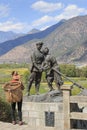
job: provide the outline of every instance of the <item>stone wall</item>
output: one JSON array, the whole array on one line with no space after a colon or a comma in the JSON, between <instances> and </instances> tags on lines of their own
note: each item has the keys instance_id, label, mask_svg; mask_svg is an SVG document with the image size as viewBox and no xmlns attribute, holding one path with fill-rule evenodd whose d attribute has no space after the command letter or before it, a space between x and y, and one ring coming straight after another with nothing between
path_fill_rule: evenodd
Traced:
<instances>
[{"instance_id":1,"label":"stone wall","mask_svg":"<svg viewBox=\"0 0 87 130\"><path fill-rule=\"evenodd\" d=\"M54 130L64 130L63 126L64 127L63 123L64 125L64 117L63 110L63 106L62 102L57 102L59 103L55 102L56 103L50 102L51 103L47 102L46 103L42 102L25 102L24 100L23 105L23 109L22 107L23 115L23 121L29 125L31 127L36 129L37 128L41 130L51 130L49 129Z\"/></svg>"}]
</instances>

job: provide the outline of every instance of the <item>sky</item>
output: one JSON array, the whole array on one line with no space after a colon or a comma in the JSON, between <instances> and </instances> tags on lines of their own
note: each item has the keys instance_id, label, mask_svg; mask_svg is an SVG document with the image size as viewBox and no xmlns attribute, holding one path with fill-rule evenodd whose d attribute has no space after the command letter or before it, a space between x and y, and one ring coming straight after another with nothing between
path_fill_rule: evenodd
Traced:
<instances>
[{"instance_id":1,"label":"sky","mask_svg":"<svg viewBox=\"0 0 87 130\"><path fill-rule=\"evenodd\" d=\"M59 22L60 20L65 19L69 19L73 17L80 16L82 16L87 15L87 0L0 0L0 31L12 31L18 33L26 33L35 28L41 30L43 30L50 26L55 24Z\"/></svg>"}]
</instances>

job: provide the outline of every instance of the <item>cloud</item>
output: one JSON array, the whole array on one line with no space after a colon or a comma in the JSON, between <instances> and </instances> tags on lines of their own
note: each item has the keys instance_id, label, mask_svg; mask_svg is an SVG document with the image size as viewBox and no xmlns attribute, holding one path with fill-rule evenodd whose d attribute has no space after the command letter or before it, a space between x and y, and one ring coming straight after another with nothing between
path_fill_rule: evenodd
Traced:
<instances>
[{"instance_id":1,"label":"cloud","mask_svg":"<svg viewBox=\"0 0 87 130\"><path fill-rule=\"evenodd\" d=\"M62 19L70 19L70 18L78 16L84 14L84 15L87 14L87 10L84 8L80 8L75 5L68 5L63 11L61 14L55 17L54 18L55 21L58 21Z\"/></svg>"},{"instance_id":2,"label":"cloud","mask_svg":"<svg viewBox=\"0 0 87 130\"><path fill-rule=\"evenodd\" d=\"M5 17L7 17L9 14L10 9L8 5L0 4L0 18Z\"/></svg>"},{"instance_id":3,"label":"cloud","mask_svg":"<svg viewBox=\"0 0 87 130\"><path fill-rule=\"evenodd\" d=\"M85 15L87 12L87 10L84 8L80 8L76 5L68 5L64 10L64 12L62 13L64 17L69 18L77 16L83 14Z\"/></svg>"},{"instance_id":4,"label":"cloud","mask_svg":"<svg viewBox=\"0 0 87 130\"><path fill-rule=\"evenodd\" d=\"M40 10L39 11L47 13L48 12L54 12L52 11L58 10L62 8L63 8L63 4L61 3L50 3L40 0L42 1L37 1L36 3L32 4L32 8L36 10Z\"/></svg>"},{"instance_id":5,"label":"cloud","mask_svg":"<svg viewBox=\"0 0 87 130\"><path fill-rule=\"evenodd\" d=\"M15 23L12 21L8 21L6 22L0 23L0 31L11 31L12 30L16 32L21 32L25 30L26 30L27 26L28 27L26 23L20 23L22 22Z\"/></svg>"},{"instance_id":6,"label":"cloud","mask_svg":"<svg viewBox=\"0 0 87 130\"><path fill-rule=\"evenodd\" d=\"M52 21L53 17L46 15L37 20L32 23L32 26L38 26L45 23Z\"/></svg>"},{"instance_id":7,"label":"cloud","mask_svg":"<svg viewBox=\"0 0 87 130\"><path fill-rule=\"evenodd\" d=\"M76 6L78 5L67 5L69 6L65 7L59 15L52 16L46 15L42 17L39 19L35 20L32 24L32 26L36 26L35 27L43 25L44 26L46 24L52 23L50 24L57 22L58 22L62 19L69 19L73 17L75 17L79 15L84 14L84 15L87 14L87 10L84 8L80 8ZM44 28L46 27L41 27ZM47 24L46 26L48 26Z\"/></svg>"},{"instance_id":8,"label":"cloud","mask_svg":"<svg viewBox=\"0 0 87 130\"><path fill-rule=\"evenodd\" d=\"M80 8L76 5L69 5L65 7L63 6L64 7L60 10L61 12L56 11L57 10L56 7L59 9L57 3L53 4L54 3L48 3L43 1L39 1L32 5L33 6L36 4L36 3L40 5L38 5L38 10L42 11L45 12L43 11L48 11L48 12L56 10L55 11L55 13L49 15L45 15L42 17L38 19L37 19L31 23L27 23L17 22L18 20L15 18L11 18L10 16L9 20L4 22L0 23L0 30L3 31L10 31L12 30L16 32L27 32L33 28L44 29L45 29L50 26L58 22L62 19L69 19L76 16L84 14L84 15L87 14L87 10L84 8ZM10 9L8 5L0 5L0 18L8 16L9 14ZM62 7L61 5L60 9ZM33 7L34 8L35 10L35 7ZM42 6L43 4L43 8ZM55 6L55 9L54 8Z\"/></svg>"}]
</instances>

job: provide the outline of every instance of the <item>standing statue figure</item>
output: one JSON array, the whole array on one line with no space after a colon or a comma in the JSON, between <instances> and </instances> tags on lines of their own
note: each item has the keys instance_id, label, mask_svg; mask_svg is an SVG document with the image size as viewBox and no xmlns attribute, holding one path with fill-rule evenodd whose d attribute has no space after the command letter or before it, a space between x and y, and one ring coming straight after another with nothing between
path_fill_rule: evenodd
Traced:
<instances>
[{"instance_id":1,"label":"standing statue figure","mask_svg":"<svg viewBox=\"0 0 87 130\"><path fill-rule=\"evenodd\" d=\"M42 52L41 51L42 45L43 47L43 42L39 42L35 44L37 45L36 46L37 50L34 51L32 56L31 57L32 65L31 70L31 74L28 81L27 96L31 95L30 94L30 91L33 81L35 81L35 89L37 96L39 93L39 88L41 80L42 72L43 68L42 70L42 63L44 60L44 56Z\"/></svg>"},{"instance_id":2,"label":"standing statue figure","mask_svg":"<svg viewBox=\"0 0 87 130\"><path fill-rule=\"evenodd\" d=\"M48 86L50 89L50 91L54 90L53 86L52 85L53 81L55 81L56 86L59 91L61 91L60 86L63 85L63 81L61 75L59 74L55 71L53 70L56 69L58 71L60 71L60 69L55 57L50 54L49 55L49 50L47 47L43 49L43 53L45 56L45 61L43 62L43 66L44 70L46 73L46 77L48 85Z\"/></svg>"}]
</instances>

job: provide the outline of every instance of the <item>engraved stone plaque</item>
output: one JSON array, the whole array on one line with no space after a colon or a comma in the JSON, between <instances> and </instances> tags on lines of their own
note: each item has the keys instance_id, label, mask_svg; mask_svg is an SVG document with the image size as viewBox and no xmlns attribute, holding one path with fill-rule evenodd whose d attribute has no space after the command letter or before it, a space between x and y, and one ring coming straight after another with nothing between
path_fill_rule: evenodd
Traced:
<instances>
[{"instance_id":1,"label":"engraved stone plaque","mask_svg":"<svg viewBox=\"0 0 87 130\"><path fill-rule=\"evenodd\" d=\"M54 112L53 112L47 111L49 112L45 112L45 126L55 127L54 126L54 122L55 124L54 117Z\"/></svg>"}]
</instances>

